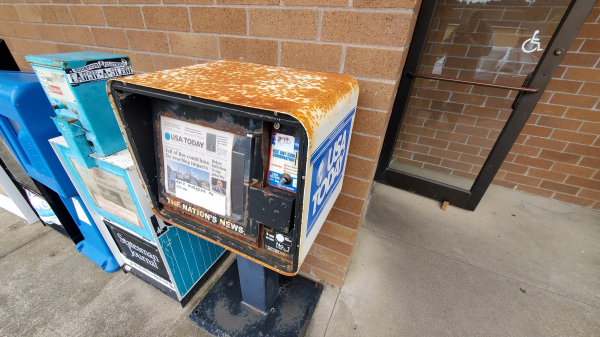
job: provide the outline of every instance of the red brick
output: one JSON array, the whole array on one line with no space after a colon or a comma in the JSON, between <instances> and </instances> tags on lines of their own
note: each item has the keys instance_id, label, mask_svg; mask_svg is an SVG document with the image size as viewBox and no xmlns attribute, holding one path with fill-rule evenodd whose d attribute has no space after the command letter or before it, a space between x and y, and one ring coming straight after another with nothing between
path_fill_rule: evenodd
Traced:
<instances>
[{"instance_id":1,"label":"red brick","mask_svg":"<svg viewBox=\"0 0 600 337\"><path fill-rule=\"evenodd\" d=\"M475 124L477 120L477 117L460 114L445 112L447 113L444 113L441 119L443 121L458 124L462 124L471 126Z\"/></svg>"},{"instance_id":2,"label":"red brick","mask_svg":"<svg viewBox=\"0 0 600 337\"><path fill-rule=\"evenodd\" d=\"M448 132L443 131L439 130L435 135L435 138L453 142L461 143L465 143L469 137L466 135Z\"/></svg>"},{"instance_id":3,"label":"red brick","mask_svg":"<svg viewBox=\"0 0 600 337\"><path fill-rule=\"evenodd\" d=\"M585 82L582 87L579 91L580 94L588 95L592 95L598 96L600 92L600 83L586 82Z\"/></svg>"},{"instance_id":4,"label":"red brick","mask_svg":"<svg viewBox=\"0 0 600 337\"><path fill-rule=\"evenodd\" d=\"M534 168L530 168L527 174L529 176L530 176L547 180L550 180L558 182L562 182L566 179L567 175L562 173L555 172Z\"/></svg>"},{"instance_id":5,"label":"red brick","mask_svg":"<svg viewBox=\"0 0 600 337\"><path fill-rule=\"evenodd\" d=\"M507 173L504 179L508 181L514 182L519 184L523 184L532 186L537 187L543 181L540 179L534 178L515 174L511 173Z\"/></svg>"},{"instance_id":6,"label":"red brick","mask_svg":"<svg viewBox=\"0 0 600 337\"><path fill-rule=\"evenodd\" d=\"M446 122L431 120L426 120L424 124L425 127L428 128L443 130L448 131L452 131L456 128L456 124Z\"/></svg>"},{"instance_id":7,"label":"red brick","mask_svg":"<svg viewBox=\"0 0 600 337\"><path fill-rule=\"evenodd\" d=\"M436 133L436 130L433 130L425 128L413 126L407 126L405 131L406 133L418 135L430 137L434 137Z\"/></svg>"},{"instance_id":8,"label":"red brick","mask_svg":"<svg viewBox=\"0 0 600 337\"><path fill-rule=\"evenodd\" d=\"M335 202L334 207L354 214L361 215L362 213L365 202L363 199L358 198L348 195L344 194L340 194Z\"/></svg>"},{"instance_id":9,"label":"red brick","mask_svg":"<svg viewBox=\"0 0 600 337\"><path fill-rule=\"evenodd\" d=\"M572 130L576 130L580 127L582 123L581 121L565 119L563 118L558 118L550 116L542 116L537 120L537 125L545 126L554 128Z\"/></svg>"},{"instance_id":10,"label":"red brick","mask_svg":"<svg viewBox=\"0 0 600 337\"><path fill-rule=\"evenodd\" d=\"M581 120L590 121L600 122L600 113L596 110L581 109L572 107L569 109L565 115L566 118L581 119Z\"/></svg>"},{"instance_id":11,"label":"red brick","mask_svg":"<svg viewBox=\"0 0 600 337\"><path fill-rule=\"evenodd\" d=\"M344 268L348 268L347 267L350 261L350 257L339 253L319 245L315 245L315 256L320 259L327 261Z\"/></svg>"},{"instance_id":12,"label":"red brick","mask_svg":"<svg viewBox=\"0 0 600 337\"><path fill-rule=\"evenodd\" d=\"M443 149L447 148L449 143L447 141L439 140L421 136L423 137L419 137L418 143L421 144L428 146L435 147Z\"/></svg>"},{"instance_id":13,"label":"red brick","mask_svg":"<svg viewBox=\"0 0 600 337\"><path fill-rule=\"evenodd\" d=\"M544 197L549 198L554 194L554 192L538 188L525 185L517 185L516 190L531 194L532 194Z\"/></svg>"},{"instance_id":14,"label":"red brick","mask_svg":"<svg viewBox=\"0 0 600 337\"><path fill-rule=\"evenodd\" d=\"M437 157L429 156L431 155L426 155L418 153L414 153L413 158L414 160L428 163L438 165L441 163L442 159Z\"/></svg>"},{"instance_id":15,"label":"red brick","mask_svg":"<svg viewBox=\"0 0 600 337\"><path fill-rule=\"evenodd\" d=\"M598 101L598 97L579 95L559 93L555 93L552 97L550 102L553 104L558 104L562 105L573 106L583 108L591 108L595 106Z\"/></svg>"},{"instance_id":16,"label":"red brick","mask_svg":"<svg viewBox=\"0 0 600 337\"><path fill-rule=\"evenodd\" d=\"M545 169L549 169L552 165L553 163L552 161L536 158L529 157L521 155L519 155L515 158L514 162L518 164L522 164L528 166L532 166L541 168Z\"/></svg>"},{"instance_id":17,"label":"red brick","mask_svg":"<svg viewBox=\"0 0 600 337\"><path fill-rule=\"evenodd\" d=\"M478 118L477 122L476 122L475 126L493 129L500 130L502 130L504 126L506 123L506 121L492 119L484 118Z\"/></svg>"},{"instance_id":18,"label":"red brick","mask_svg":"<svg viewBox=\"0 0 600 337\"><path fill-rule=\"evenodd\" d=\"M570 93L577 93L581 87L583 82L577 81L572 81L564 80L556 78L553 78L550 82L546 89L546 90L550 91L554 91Z\"/></svg>"},{"instance_id":19,"label":"red brick","mask_svg":"<svg viewBox=\"0 0 600 337\"><path fill-rule=\"evenodd\" d=\"M319 233L322 233L348 243L352 244L355 242L356 238L358 232L354 230L348 228L328 221L325 221Z\"/></svg>"},{"instance_id":20,"label":"red brick","mask_svg":"<svg viewBox=\"0 0 600 337\"><path fill-rule=\"evenodd\" d=\"M567 143L562 141L553 140L531 136L530 136L525 143L527 145L539 147L558 151L562 151L566 147ZM556 130L553 132L555 132L560 130Z\"/></svg>"},{"instance_id":21,"label":"red brick","mask_svg":"<svg viewBox=\"0 0 600 337\"><path fill-rule=\"evenodd\" d=\"M598 147L581 145L572 143L567 146L567 147L565 151L570 153L574 153L586 156L600 158L600 148Z\"/></svg>"},{"instance_id":22,"label":"red brick","mask_svg":"<svg viewBox=\"0 0 600 337\"><path fill-rule=\"evenodd\" d=\"M404 124L418 126L423 126L425 121L423 118L419 118L410 116L405 116L403 119L402 123Z\"/></svg>"},{"instance_id":23,"label":"red brick","mask_svg":"<svg viewBox=\"0 0 600 337\"><path fill-rule=\"evenodd\" d=\"M478 147L462 144L455 143L451 143L448 147L449 150L465 153L476 155L480 153L480 147Z\"/></svg>"},{"instance_id":24,"label":"red brick","mask_svg":"<svg viewBox=\"0 0 600 337\"><path fill-rule=\"evenodd\" d=\"M559 117L563 116L565 112L566 112L568 107L564 106L550 104L538 103L534 109L533 112L534 114L538 114L554 116Z\"/></svg>"},{"instance_id":25,"label":"red brick","mask_svg":"<svg viewBox=\"0 0 600 337\"><path fill-rule=\"evenodd\" d=\"M594 201L577 197L570 195L560 193L556 193L556 195L551 199L554 199L565 202L577 205L584 207L588 207L595 203L594 202Z\"/></svg>"},{"instance_id":26,"label":"red brick","mask_svg":"<svg viewBox=\"0 0 600 337\"><path fill-rule=\"evenodd\" d=\"M346 269L326 261L309 254L306 257L303 263L307 263L312 266L322 270L338 278L343 279L346 273Z\"/></svg>"},{"instance_id":27,"label":"red brick","mask_svg":"<svg viewBox=\"0 0 600 337\"><path fill-rule=\"evenodd\" d=\"M333 238L323 234L319 233L316 239L315 238L315 243L347 256L351 255L353 247L352 245Z\"/></svg>"},{"instance_id":28,"label":"red brick","mask_svg":"<svg viewBox=\"0 0 600 337\"><path fill-rule=\"evenodd\" d=\"M468 126L464 125L457 125L456 128L455 132L459 134L464 134L474 136L483 137L487 137L490 132L490 130L485 128L481 128Z\"/></svg>"},{"instance_id":29,"label":"red brick","mask_svg":"<svg viewBox=\"0 0 600 337\"><path fill-rule=\"evenodd\" d=\"M512 148L511 149L511 153L521 154L533 157L537 156L540 152L541 149L540 149L536 147L529 146L517 144L513 144Z\"/></svg>"},{"instance_id":30,"label":"red brick","mask_svg":"<svg viewBox=\"0 0 600 337\"><path fill-rule=\"evenodd\" d=\"M411 143L403 142L401 146L402 149L405 150L420 153L425 154L429 153L430 148L426 146L415 144Z\"/></svg>"},{"instance_id":31,"label":"red brick","mask_svg":"<svg viewBox=\"0 0 600 337\"><path fill-rule=\"evenodd\" d=\"M473 165L472 164L464 163L459 161L455 161L446 159L443 159L441 165L445 167L448 167L454 169L463 171L468 172L472 169Z\"/></svg>"},{"instance_id":32,"label":"red brick","mask_svg":"<svg viewBox=\"0 0 600 337\"><path fill-rule=\"evenodd\" d=\"M600 192L584 189L582 189L578 195L578 196L583 198L590 199L597 201L600 201Z\"/></svg>"},{"instance_id":33,"label":"red brick","mask_svg":"<svg viewBox=\"0 0 600 337\"><path fill-rule=\"evenodd\" d=\"M475 156L463 153L462 155L461 153L460 161L479 165L483 165L486 159L487 158L476 156Z\"/></svg>"},{"instance_id":34,"label":"red brick","mask_svg":"<svg viewBox=\"0 0 600 337\"><path fill-rule=\"evenodd\" d=\"M371 181L366 181L355 178L354 177L344 176L344 180L342 186L342 193L344 193L355 196L361 198L366 198L370 191L372 183Z\"/></svg>"},{"instance_id":35,"label":"red brick","mask_svg":"<svg viewBox=\"0 0 600 337\"><path fill-rule=\"evenodd\" d=\"M359 228L363 217L333 208L332 209L327 218L327 220L335 223L355 230Z\"/></svg>"},{"instance_id":36,"label":"red brick","mask_svg":"<svg viewBox=\"0 0 600 337\"><path fill-rule=\"evenodd\" d=\"M498 179L493 179L491 184L501 186L510 189L514 189L517 184L512 182L502 180Z\"/></svg>"},{"instance_id":37,"label":"red brick","mask_svg":"<svg viewBox=\"0 0 600 337\"><path fill-rule=\"evenodd\" d=\"M563 77L566 79L570 79L577 80L595 82L600 78L600 69L583 68L579 68L571 67L566 72Z\"/></svg>"},{"instance_id":38,"label":"red brick","mask_svg":"<svg viewBox=\"0 0 600 337\"><path fill-rule=\"evenodd\" d=\"M580 161L579 165L583 166L590 167L597 169L600 169L600 159L585 157Z\"/></svg>"},{"instance_id":39,"label":"red brick","mask_svg":"<svg viewBox=\"0 0 600 337\"><path fill-rule=\"evenodd\" d=\"M452 172L452 175L459 176L467 179L474 180L478 176L475 174L469 173L457 170Z\"/></svg>"},{"instance_id":40,"label":"red brick","mask_svg":"<svg viewBox=\"0 0 600 337\"><path fill-rule=\"evenodd\" d=\"M526 171L527 173L528 168L527 166L521 165L516 164L504 161L499 169L504 170L512 172L521 174L525 174Z\"/></svg>"},{"instance_id":41,"label":"red brick","mask_svg":"<svg viewBox=\"0 0 600 337\"><path fill-rule=\"evenodd\" d=\"M460 153L441 149L433 148L432 147L429 153L429 154L433 156L439 157L456 160L460 157Z\"/></svg>"},{"instance_id":42,"label":"red brick","mask_svg":"<svg viewBox=\"0 0 600 337\"><path fill-rule=\"evenodd\" d=\"M589 178L594 174L594 170L592 169L575 165L566 164L562 163L555 163L551 170L554 171L563 173L571 175L579 176L587 178Z\"/></svg>"},{"instance_id":43,"label":"red brick","mask_svg":"<svg viewBox=\"0 0 600 337\"><path fill-rule=\"evenodd\" d=\"M600 53L600 40L585 40L582 46L581 47L580 52L593 53Z\"/></svg>"},{"instance_id":44,"label":"red brick","mask_svg":"<svg viewBox=\"0 0 600 337\"><path fill-rule=\"evenodd\" d=\"M343 279L339 278L336 277L330 274L315 267L313 270L314 275L319 278L327 282L335 285L339 287L342 287L344 283Z\"/></svg>"},{"instance_id":45,"label":"red brick","mask_svg":"<svg viewBox=\"0 0 600 337\"><path fill-rule=\"evenodd\" d=\"M600 181L573 176L568 177L565 183L577 186L595 190L600 190Z\"/></svg>"},{"instance_id":46,"label":"red brick","mask_svg":"<svg viewBox=\"0 0 600 337\"><path fill-rule=\"evenodd\" d=\"M569 66L573 66L593 68L598 60L598 55L593 54L575 53L567 53L564 58L561 62L561 65Z\"/></svg>"},{"instance_id":47,"label":"red brick","mask_svg":"<svg viewBox=\"0 0 600 337\"><path fill-rule=\"evenodd\" d=\"M569 163L574 164L578 162L581 157L582 156L575 155L568 153L560 152L549 150L543 149L539 156L539 158L541 158L546 159L554 161Z\"/></svg>"},{"instance_id":48,"label":"red brick","mask_svg":"<svg viewBox=\"0 0 600 337\"><path fill-rule=\"evenodd\" d=\"M579 143L588 145L593 143L597 136L593 135L585 134L579 132L575 132L560 130L555 130L552 135L551 138L562 140L569 142Z\"/></svg>"},{"instance_id":49,"label":"red brick","mask_svg":"<svg viewBox=\"0 0 600 337\"><path fill-rule=\"evenodd\" d=\"M523 128L521 132L523 134L527 135L531 135L541 137L549 137L553 130L552 128L537 126L526 124Z\"/></svg>"},{"instance_id":50,"label":"red brick","mask_svg":"<svg viewBox=\"0 0 600 337\"><path fill-rule=\"evenodd\" d=\"M555 182L546 180L545 180L538 186L541 188L568 194L575 195L579 192L580 188L575 186Z\"/></svg>"}]
</instances>

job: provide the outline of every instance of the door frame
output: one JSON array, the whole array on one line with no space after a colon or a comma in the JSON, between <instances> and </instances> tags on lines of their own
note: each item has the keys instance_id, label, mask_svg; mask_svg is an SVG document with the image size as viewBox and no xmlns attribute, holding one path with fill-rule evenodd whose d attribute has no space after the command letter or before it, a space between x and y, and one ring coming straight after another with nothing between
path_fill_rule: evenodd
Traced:
<instances>
[{"instance_id":1,"label":"door frame","mask_svg":"<svg viewBox=\"0 0 600 337\"><path fill-rule=\"evenodd\" d=\"M485 161L470 190L465 189L409 173L400 171L389 167L413 86L415 78L409 73L417 73L437 6L438 0L422 0L421 6L392 110L375 176L375 181L399 188L440 201L446 201L455 206L474 211L490 185L553 76L595 4L596 0L572 0L531 76L526 79L522 87L539 89L536 93L520 91L513 104L513 110Z\"/></svg>"}]
</instances>

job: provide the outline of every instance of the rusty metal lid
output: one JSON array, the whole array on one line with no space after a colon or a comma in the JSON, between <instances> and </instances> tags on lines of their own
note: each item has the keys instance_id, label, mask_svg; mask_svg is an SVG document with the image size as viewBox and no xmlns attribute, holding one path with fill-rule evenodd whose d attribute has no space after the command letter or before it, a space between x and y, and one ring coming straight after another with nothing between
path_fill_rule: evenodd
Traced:
<instances>
[{"instance_id":1,"label":"rusty metal lid","mask_svg":"<svg viewBox=\"0 0 600 337\"><path fill-rule=\"evenodd\" d=\"M336 105L347 99L359 89L355 79L347 75L303 70L233 61L217 61L202 64L137 75L116 80L122 82L220 102L288 114L299 120L304 126L309 134Z\"/></svg>"}]
</instances>

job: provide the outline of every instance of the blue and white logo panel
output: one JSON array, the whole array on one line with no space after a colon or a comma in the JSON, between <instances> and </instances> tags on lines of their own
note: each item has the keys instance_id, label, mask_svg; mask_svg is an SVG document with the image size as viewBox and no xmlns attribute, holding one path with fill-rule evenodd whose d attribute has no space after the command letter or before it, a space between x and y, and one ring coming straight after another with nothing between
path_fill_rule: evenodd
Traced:
<instances>
[{"instance_id":1,"label":"blue and white logo panel","mask_svg":"<svg viewBox=\"0 0 600 337\"><path fill-rule=\"evenodd\" d=\"M311 187L309 205L308 223L306 236L307 238L326 205L329 203L333 193L342 180L342 174L345 167L353 117L356 109L353 109L336 127L316 150L311 156L310 161L312 168Z\"/></svg>"}]
</instances>

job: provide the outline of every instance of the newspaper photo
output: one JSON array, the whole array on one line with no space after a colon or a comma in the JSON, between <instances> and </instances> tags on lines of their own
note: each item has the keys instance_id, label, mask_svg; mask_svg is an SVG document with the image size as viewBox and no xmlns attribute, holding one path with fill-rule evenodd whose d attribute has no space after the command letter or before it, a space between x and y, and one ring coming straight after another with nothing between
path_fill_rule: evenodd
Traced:
<instances>
[{"instance_id":1,"label":"newspaper photo","mask_svg":"<svg viewBox=\"0 0 600 337\"><path fill-rule=\"evenodd\" d=\"M166 193L195 205L224 216L231 216L230 188L231 170L231 158L234 139L234 134L163 116L161 116L161 129L163 144L163 163L166 180L165 185Z\"/></svg>"},{"instance_id":2,"label":"newspaper photo","mask_svg":"<svg viewBox=\"0 0 600 337\"><path fill-rule=\"evenodd\" d=\"M81 166L74 159L70 159L83 183L87 189L97 207L142 229L145 229L140 219L134 202L130 194L124 179L111 173L95 168L88 169Z\"/></svg>"}]
</instances>

